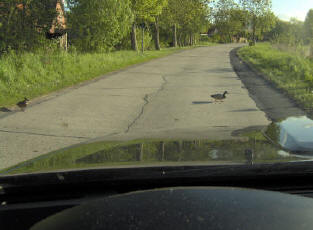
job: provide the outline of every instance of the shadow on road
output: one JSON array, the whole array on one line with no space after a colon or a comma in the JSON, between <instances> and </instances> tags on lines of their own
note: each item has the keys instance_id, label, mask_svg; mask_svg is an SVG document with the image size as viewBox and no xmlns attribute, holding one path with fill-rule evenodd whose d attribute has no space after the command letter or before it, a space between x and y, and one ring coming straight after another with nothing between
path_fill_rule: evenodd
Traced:
<instances>
[{"instance_id":1,"label":"shadow on road","mask_svg":"<svg viewBox=\"0 0 313 230\"><path fill-rule=\"evenodd\" d=\"M233 69L231 68L216 68L214 69L210 69L210 73L222 73L233 72Z\"/></svg>"},{"instance_id":2,"label":"shadow on road","mask_svg":"<svg viewBox=\"0 0 313 230\"><path fill-rule=\"evenodd\" d=\"M242 109L240 110L233 110L229 112L254 112L259 110L255 109Z\"/></svg>"},{"instance_id":3,"label":"shadow on road","mask_svg":"<svg viewBox=\"0 0 313 230\"><path fill-rule=\"evenodd\" d=\"M13 112L11 110L5 107L0 107L0 111L3 112Z\"/></svg>"},{"instance_id":4,"label":"shadow on road","mask_svg":"<svg viewBox=\"0 0 313 230\"><path fill-rule=\"evenodd\" d=\"M192 102L192 104L210 104L214 102L211 101L196 101Z\"/></svg>"}]
</instances>

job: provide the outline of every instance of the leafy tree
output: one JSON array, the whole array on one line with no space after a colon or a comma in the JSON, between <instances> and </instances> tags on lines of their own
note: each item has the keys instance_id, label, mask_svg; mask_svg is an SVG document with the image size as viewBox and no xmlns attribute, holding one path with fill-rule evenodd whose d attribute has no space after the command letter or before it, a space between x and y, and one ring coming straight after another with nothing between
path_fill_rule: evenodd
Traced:
<instances>
[{"instance_id":1,"label":"leafy tree","mask_svg":"<svg viewBox=\"0 0 313 230\"><path fill-rule=\"evenodd\" d=\"M310 56L313 57L313 9L310 9L306 16L305 22L304 23L305 39L308 44L309 42L311 47Z\"/></svg>"},{"instance_id":2,"label":"leafy tree","mask_svg":"<svg viewBox=\"0 0 313 230\"><path fill-rule=\"evenodd\" d=\"M182 10L181 5L181 1L183 0L168 0L168 4L167 5L164 9L161 18L161 23L163 27L166 30L172 30L173 37L172 40L172 45L173 47L177 47L177 26L179 19L179 11Z\"/></svg>"},{"instance_id":3,"label":"leafy tree","mask_svg":"<svg viewBox=\"0 0 313 230\"><path fill-rule=\"evenodd\" d=\"M208 1L204 0L168 0L168 5L163 11L160 17L161 21L161 25L163 32L163 36L165 41L169 43L169 37L171 37L170 42L175 48L178 42L181 46L194 43L197 37L200 33L204 25L207 26L208 22ZM168 36L164 36L165 34Z\"/></svg>"},{"instance_id":4,"label":"leafy tree","mask_svg":"<svg viewBox=\"0 0 313 230\"><path fill-rule=\"evenodd\" d=\"M307 42L311 42L311 41L313 38L313 9L310 9L306 16L304 24L305 36L305 37L307 41Z\"/></svg>"},{"instance_id":5,"label":"leafy tree","mask_svg":"<svg viewBox=\"0 0 313 230\"><path fill-rule=\"evenodd\" d=\"M154 13L153 11L154 17L155 34L154 38L155 42L155 48L156 50L160 50L159 30L159 18L164 8L168 3L168 0L157 0L156 3L155 8L156 6Z\"/></svg>"},{"instance_id":6,"label":"leafy tree","mask_svg":"<svg viewBox=\"0 0 313 230\"><path fill-rule=\"evenodd\" d=\"M112 0L69 0L68 3L70 10L68 17L69 26L72 34L72 42L80 51L95 51L100 50L107 51L112 49L116 45L128 34L130 26L133 20L129 0L120 1Z\"/></svg>"},{"instance_id":7,"label":"leafy tree","mask_svg":"<svg viewBox=\"0 0 313 230\"><path fill-rule=\"evenodd\" d=\"M208 8L207 1L201 0L191 0L189 1L183 1L181 6L184 10L179 12L179 22L178 20L180 30L179 33L179 38L180 44L187 45L187 44L191 45L194 44L196 35L200 33L202 25L206 23L207 21L208 15L209 13Z\"/></svg>"},{"instance_id":8,"label":"leafy tree","mask_svg":"<svg viewBox=\"0 0 313 230\"><path fill-rule=\"evenodd\" d=\"M247 17L247 12L241 9L240 8L238 4L237 4L232 0L220 0L215 4L214 9L213 17L214 21L214 25L217 30L219 35L220 35L222 41L227 42L231 42L233 36L239 37L244 36L247 25L246 19Z\"/></svg>"},{"instance_id":9,"label":"leafy tree","mask_svg":"<svg viewBox=\"0 0 313 230\"><path fill-rule=\"evenodd\" d=\"M244 10L246 10L249 12L247 20L250 22L251 29L252 31L251 37L252 43L250 44L254 45L257 37L259 37L264 32L269 30L274 26L275 20L274 14L271 11L271 0L240 0L240 2Z\"/></svg>"},{"instance_id":10,"label":"leafy tree","mask_svg":"<svg viewBox=\"0 0 313 230\"><path fill-rule=\"evenodd\" d=\"M132 5L131 5L133 13L135 17L135 20L132 26L132 31L131 35L132 47L133 50L138 50L136 35L136 30L137 24L146 23L154 23L155 27L155 39L157 48L159 48L159 44L158 37L159 39L158 20L158 16L162 13L162 9L166 6L167 2L167 0L132 0Z\"/></svg>"},{"instance_id":11,"label":"leafy tree","mask_svg":"<svg viewBox=\"0 0 313 230\"><path fill-rule=\"evenodd\" d=\"M9 47L16 50L29 50L34 48L41 44L44 38L46 32L50 29L53 19L56 15L55 5L57 1L45 0L38 1L36 0L2 0L0 3L0 51L6 50Z\"/></svg>"},{"instance_id":12,"label":"leafy tree","mask_svg":"<svg viewBox=\"0 0 313 230\"><path fill-rule=\"evenodd\" d=\"M289 22L283 21L277 18L276 17L275 27L273 27L271 31L265 33L265 37L267 40L271 40L272 43L279 44L287 45L289 47L293 48L297 48L298 46L302 46L304 37L303 34L303 22L298 20L294 18L291 18Z\"/></svg>"}]
</instances>

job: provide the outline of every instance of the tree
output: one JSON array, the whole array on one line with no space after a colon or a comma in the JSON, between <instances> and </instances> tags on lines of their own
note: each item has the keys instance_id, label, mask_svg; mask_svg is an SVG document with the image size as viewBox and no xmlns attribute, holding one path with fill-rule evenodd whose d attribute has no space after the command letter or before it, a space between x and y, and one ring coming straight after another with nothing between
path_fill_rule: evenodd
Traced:
<instances>
[{"instance_id":1,"label":"tree","mask_svg":"<svg viewBox=\"0 0 313 230\"><path fill-rule=\"evenodd\" d=\"M48 0L36 1L38 0L4 0L0 2L0 51L6 50L9 47L16 50L29 50L40 45L45 37L45 33L50 29L52 22L56 15L55 5L56 7L56 1Z\"/></svg>"},{"instance_id":2,"label":"tree","mask_svg":"<svg viewBox=\"0 0 313 230\"><path fill-rule=\"evenodd\" d=\"M68 0L68 6L70 7L69 20L69 25L72 35L72 42L80 51L106 51L110 50L124 38L128 34L133 18L130 6L130 1L128 0L119 1L113 0Z\"/></svg>"},{"instance_id":3,"label":"tree","mask_svg":"<svg viewBox=\"0 0 313 230\"><path fill-rule=\"evenodd\" d=\"M310 9L306 16L306 18L304 24L305 38L306 42L310 44L310 57L313 57L313 9Z\"/></svg>"},{"instance_id":4,"label":"tree","mask_svg":"<svg viewBox=\"0 0 313 230\"><path fill-rule=\"evenodd\" d=\"M209 12L208 5L208 1L204 0L191 0L189 1L182 1L181 4L181 9L184 9L180 11L179 12L179 20L178 22L180 31L179 32L179 38L180 44L187 45L194 45L196 36L199 36L200 30L201 32L202 25L207 23L207 20Z\"/></svg>"},{"instance_id":5,"label":"tree","mask_svg":"<svg viewBox=\"0 0 313 230\"><path fill-rule=\"evenodd\" d=\"M172 36L173 34L172 41L172 45L173 47L177 47L177 27L179 19L179 11L182 10L181 4L181 0L168 0L168 4L167 5L163 11L161 18L161 22L166 30L171 30L172 28Z\"/></svg>"},{"instance_id":6,"label":"tree","mask_svg":"<svg viewBox=\"0 0 313 230\"><path fill-rule=\"evenodd\" d=\"M254 45L257 37L261 35L261 33L266 31L270 29L273 25L274 21L273 13L271 11L271 0L240 0L240 2L244 10L247 10L249 13L247 20L250 22L252 32L251 39L252 40L251 44Z\"/></svg>"},{"instance_id":7,"label":"tree","mask_svg":"<svg viewBox=\"0 0 313 230\"><path fill-rule=\"evenodd\" d=\"M155 35L154 37L156 45L156 48L159 49L159 31L158 16L162 13L162 9L167 5L167 0L132 0L132 10L135 17L134 24L133 22L131 35L132 47L133 50L138 50L137 42L136 37L136 30L137 24L146 23L154 23L155 27Z\"/></svg>"},{"instance_id":8,"label":"tree","mask_svg":"<svg viewBox=\"0 0 313 230\"><path fill-rule=\"evenodd\" d=\"M208 22L208 1L204 0L168 0L168 5L164 9L160 18L161 31L163 29L163 39L170 44L175 47L179 44L181 46L190 44L194 44L202 29L204 25L207 26Z\"/></svg>"},{"instance_id":9,"label":"tree","mask_svg":"<svg viewBox=\"0 0 313 230\"><path fill-rule=\"evenodd\" d=\"M168 1L166 0L157 0L156 3L154 12L151 13L154 15L155 35L154 37L155 43L155 48L156 50L160 50L159 32L159 17L161 14L164 8L168 3Z\"/></svg>"},{"instance_id":10,"label":"tree","mask_svg":"<svg viewBox=\"0 0 313 230\"><path fill-rule=\"evenodd\" d=\"M221 41L226 42L231 42L233 36L239 37L244 35L247 24L246 20L247 16L247 11L240 9L239 5L232 0L219 0L214 6L213 21L214 19L214 28L216 28L220 37Z\"/></svg>"},{"instance_id":11,"label":"tree","mask_svg":"<svg viewBox=\"0 0 313 230\"><path fill-rule=\"evenodd\" d=\"M257 19L257 23L255 32L255 36L256 38L263 39L263 35L267 32L271 30L274 26L275 27L276 22L276 18L275 14L271 11L266 11L263 15L258 18Z\"/></svg>"},{"instance_id":12,"label":"tree","mask_svg":"<svg viewBox=\"0 0 313 230\"><path fill-rule=\"evenodd\" d=\"M303 22L298 20L294 18L291 18L289 22L280 20L281 19L275 18L275 26L269 31L264 35L266 40L270 40L272 43L283 44L291 47L295 47L301 45L303 42Z\"/></svg>"}]
</instances>

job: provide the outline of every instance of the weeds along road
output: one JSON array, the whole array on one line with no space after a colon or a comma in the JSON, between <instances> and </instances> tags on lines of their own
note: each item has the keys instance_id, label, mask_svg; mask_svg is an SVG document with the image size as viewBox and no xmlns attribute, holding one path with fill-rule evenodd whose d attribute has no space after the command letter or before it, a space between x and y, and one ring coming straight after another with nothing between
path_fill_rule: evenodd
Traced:
<instances>
[{"instance_id":1,"label":"weeds along road","mask_svg":"<svg viewBox=\"0 0 313 230\"><path fill-rule=\"evenodd\" d=\"M201 47L181 52L159 59L125 69L79 86L71 88L40 98L33 100L25 112L0 113L0 168L4 168L34 157L65 147L94 139L109 140L123 140L148 138L219 139L227 139L232 138L232 132L254 126L265 126L270 123L265 114L257 108L255 103L249 96L241 81L233 70L230 61L229 54L232 49L239 46L235 44L229 44L210 47ZM224 103L212 103L211 94L223 93L226 89L230 93Z\"/></svg>"}]
</instances>

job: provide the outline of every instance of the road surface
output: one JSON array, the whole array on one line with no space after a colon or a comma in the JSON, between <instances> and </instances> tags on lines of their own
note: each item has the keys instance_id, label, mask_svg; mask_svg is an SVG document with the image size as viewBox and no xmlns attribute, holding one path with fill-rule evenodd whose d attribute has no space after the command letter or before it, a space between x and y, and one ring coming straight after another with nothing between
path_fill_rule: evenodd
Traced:
<instances>
[{"instance_id":1,"label":"road surface","mask_svg":"<svg viewBox=\"0 0 313 230\"><path fill-rule=\"evenodd\" d=\"M181 52L104 76L96 80L33 100L29 108L24 112L0 113L0 169L64 147L95 139L122 140L150 138L193 139L227 139L232 138L231 132L253 126L265 126L270 123L265 114L259 110L231 66L229 55L230 51L239 45L233 44L210 47L201 47ZM228 98L222 103L213 103L209 95L224 92L226 89L229 93Z\"/></svg>"}]
</instances>

